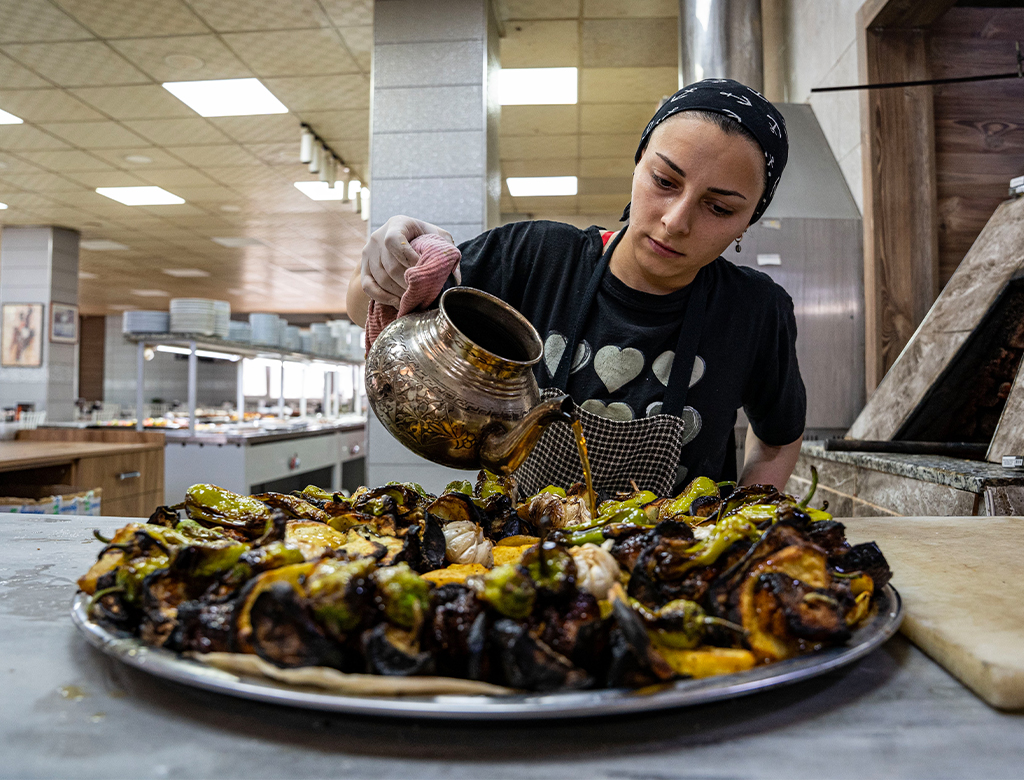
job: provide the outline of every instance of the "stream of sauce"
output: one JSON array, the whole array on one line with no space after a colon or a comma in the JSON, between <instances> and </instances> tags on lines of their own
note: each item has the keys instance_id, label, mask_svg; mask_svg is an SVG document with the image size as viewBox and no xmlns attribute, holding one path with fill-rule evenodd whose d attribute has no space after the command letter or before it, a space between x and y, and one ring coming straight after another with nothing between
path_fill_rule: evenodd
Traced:
<instances>
[{"instance_id":1,"label":"stream of sauce","mask_svg":"<svg viewBox=\"0 0 1024 780\"><path fill-rule=\"evenodd\" d=\"M589 459L581 421L578 419L573 422L572 427L576 442L582 466L587 493L587 503L591 518L595 520L597 516L596 505L596 496L593 485L590 463Z\"/></svg>"}]
</instances>

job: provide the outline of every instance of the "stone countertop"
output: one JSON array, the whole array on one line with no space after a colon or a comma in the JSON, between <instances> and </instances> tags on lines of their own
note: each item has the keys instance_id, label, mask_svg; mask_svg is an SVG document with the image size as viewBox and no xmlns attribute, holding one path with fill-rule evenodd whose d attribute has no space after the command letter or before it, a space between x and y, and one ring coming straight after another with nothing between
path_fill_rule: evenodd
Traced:
<instances>
[{"instance_id":1,"label":"stone countertop","mask_svg":"<svg viewBox=\"0 0 1024 780\"><path fill-rule=\"evenodd\" d=\"M803 442L801 449L802 455L860 467L947 486L968 492L981 493L988 487L1024 485L1024 468L1004 468L1000 464L935 455L918 455L887 453L870 453L826 450L821 442Z\"/></svg>"},{"instance_id":2,"label":"stone countertop","mask_svg":"<svg viewBox=\"0 0 1024 780\"><path fill-rule=\"evenodd\" d=\"M529 723L469 723L414 721L321 713L237 699L169 683L127 667L91 648L75 629L68 614L76 580L95 559L101 545L90 536L93 527L109 534L126 522L124 518L11 516L0 522L0 655L3 660L3 705L0 709L0 778L304 778L333 776L384 779L481 778L765 778L1019 778L1024 761L1024 713L1010 714L991 709L900 636L849 668L790 687L710 705L625 718Z\"/></svg>"}]
</instances>

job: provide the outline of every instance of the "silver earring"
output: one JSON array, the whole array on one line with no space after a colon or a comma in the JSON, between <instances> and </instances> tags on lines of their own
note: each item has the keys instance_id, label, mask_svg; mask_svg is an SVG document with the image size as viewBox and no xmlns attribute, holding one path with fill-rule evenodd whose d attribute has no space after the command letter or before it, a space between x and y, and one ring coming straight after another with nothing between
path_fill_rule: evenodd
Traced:
<instances>
[{"instance_id":1,"label":"silver earring","mask_svg":"<svg viewBox=\"0 0 1024 780\"><path fill-rule=\"evenodd\" d=\"M735 250L738 254L741 250L741 242L742 236L741 236L736 239L735 244Z\"/></svg>"}]
</instances>

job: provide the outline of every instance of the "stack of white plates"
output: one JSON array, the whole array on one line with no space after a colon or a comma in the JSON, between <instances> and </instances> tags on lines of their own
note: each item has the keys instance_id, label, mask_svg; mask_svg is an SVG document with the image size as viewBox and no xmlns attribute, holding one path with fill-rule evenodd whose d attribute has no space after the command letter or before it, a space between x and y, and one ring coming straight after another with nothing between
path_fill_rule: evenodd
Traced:
<instances>
[{"instance_id":1,"label":"stack of white plates","mask_svg":"<svg viewBox=\"0 0 1024 780\"><path fill-rule=\"evenodd\" d=\"M313 323L310 328L312 337L312 353L324 356L331 356L335 353L336 342L330 331L330 326L326 323Z\"/></svg>"},{"instance_id":2,"label":"stack of white plates","mask_svg":"<svg viewBox=\"0 0 1024 780\"><path fill-rule=\"evenodd\" d=\"M293 351L300 351L302 344L299 327L288 325L285 329L285 334L282 346Z\"/></svg>"},{"instance_id":3,"label":"stack of white plates","mask_svg":"<svg viewBox=\"0 0 1024 780\"><path fill-rule=\"evenodd\" d=\"M214 335L225 340L229 337L230 325L230 303L226 301L216 300L213 303L215 314L215 324Z\"/></svg>"},{"instance_id":4,"label":"stack of white plates","mask_svg":"<svg viewBox=\"0 0 1024 780\"><path fill-rule=\"evenodd\" d=\"M206 335L211 336L215 334L217 323L217 313L215 307L215 301L207 299L191 298L179 298L170 300L170 332L174 333Z\"/></svg>"},{"instance_id":5,"label":"stack of white plates","mask_svg":"<svg viewBox=\"0 0 1024 780\"><path fill-rule=\"evenodd\" d=\"M267 313L254 313L249 316L251 328L251 340L253 344L279 347L280 339L279 315Z\"/></svg>"},{"instance_id":6,"label":"stack of white plates","mask_svg":"<svg viewBox=\"0 0 1024 780\"><path fill-rule=\"evenodd\" d=\"M229 340L242 343L250 343L252 339L252 329L249 323L238 321L230 321L228 336Z\"/></svg>"},{"instance_id":7,"label":"stack of white plates","mask_svg":"<svg viewBox=\"0 0 1024 780\"><path fill-rule=\"evenodd\" d=\"M304 330L300 332L301 346L301 351L305 353L312 353L312 333L308 330Z\"/></svg>"},{"instance_id":8,"label":"stack of white plates","mask_svg":"<svg viewBox=\"0 0 1024 780\"><path fill-rule=\"evenodd\" d=\"M126 311L123 316L122 329L123 333L167 333L169 328L169 312L136 310L137 311Z\"/></svg>"}]
</instances>

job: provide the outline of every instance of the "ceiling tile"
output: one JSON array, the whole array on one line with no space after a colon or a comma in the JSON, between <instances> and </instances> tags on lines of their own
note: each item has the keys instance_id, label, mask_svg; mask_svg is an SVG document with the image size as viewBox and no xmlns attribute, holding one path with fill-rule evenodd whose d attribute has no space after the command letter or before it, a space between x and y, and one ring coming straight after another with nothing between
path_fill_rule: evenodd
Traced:
<instances>
[{"instance_id":1,"label":"ceiling tile","mask_svg":"<svg viewBox=\"0 0 1024 780\"><path fill-rule=\"evenodd\" d=\"M199 171L192 168L183 168L164 170L151 170L147 168L134 171L135 175L146 183L163 187L168 189L177 185L195 186L200 187L215 186L217 183Z\"/></svg>"},{"instance_id":2,"label":"ceiling tile","mask_svg":"<svg viewBox=\"0 0 1024 780\"><path fill-rule=\"evenodd\" d=\"M130 119L152 119L186 117L194 118L196 113L160 85L138 85L132 86L80 88L70 90L75 96L112 118L117 120Z\"/></svg>"},{"instance_id":3,"label":"ceiling tile","mask_svg":"<svg viewBox=\"0 0 1024 780\"><path fill-rule=\"evenodd\" d=\"M532 213L542 212L548 214L568 214L577 212L578 201L576 196L556 196L552 197L524 197L512 199L517 211L521 212Z\"/></svg>"},{"instance_id":4,"label":"ceiling tile","mask_svg":"<svg viewBox=\"0 0 1024 780\"><path fill-rule=\"evenodd\" d=\"M538 160L507 160L502 162L501 169L502 178L513 177L562 176L579 176L579 160L575 157L567 157Z\"/></svg>"},{"instance_id":5,"label":"ceiling tile","mask_svg":"<svg viewBox=\"0 0 1024 780\"><path fill-rule=\"evenodd\" d=\"M246 143L265 143L293 141L297 143L300 136L300 123L295 116L288 114L210 118L209 121L234 140Z\"/></svg>"},{"instance_id":6,"label":"ceiling tile","mask_svg":"<svg viewBox=\"0 0 1024 780\"><path fill-rule=\"evenodd\" d=\"M360 109L369 107L369 79L359 73L349 75L309 76L261 79L265 86L293 112L334 110L335 109Z\"/></svg>"},{"instance_id":7,"label":"ceiling tile","mask_svg":"<svg viewBox=\"0 0 1024 780\"><path fill-rule=\"evenodd\" d=\"M205 214L203 210L191 204L185 203L185 204L142 206L125 207L143 211L152 215L173 219L177 217L188 215Z\"/></svg>"},{"instance_id":8,"label":"ceiling tile","mask_svg":"<svg viewBox=\"0 0 1024 780\"><path fill-rule=\"evenodd\" d=\"M575 21L516 21L506 25L506 36L500 40L501 64L503 68L577 67L580 63L579 36L579 23Z\"/></svg>"},{"instance_id":9,"label":"ceiling tile","mask_svg":"<svg viewBox=\"0 0 1024 780\"><path fill-rule=\"evenodd\" d=\"M114 170L110 171L66 173L67 177L89 188L93 189L101 187L143 186L150 183L129 172Z\"/></svg>"},{"instance_id":10,"label":"ceiling tile","mask_svg":"<svg viewBox=\"0 0 1024 780\"><path fill-rule=\"evenodd\" d=\"M369 138L369 110L349 110L341 111L303 112L300 117L313 128L315 132L323 138L340 139L356 139Z\"/></svg>"},{"instance_id":11,"label":"ceiling tile","mask_svg":"<svg viewBox=\"0 0 1024 780\"><path fill-rule=\"evenodd\" d=\"M47 89L17 90L0 90L0 108L19 117L28 122L103 120L102 115L63 90L52 88Z\"/></svg>"},{"instance_id":12,"label":"ceiling tile","mask_svg":"<svg viewBox=\"0 0 1024 780\"><path fill-rule=\"evenodd\" d=\"M140 170L151 167L164 169L178 167L186 167L186 163L161 148L150 146L139 146L137 147L116 147L108 149L95 150L90 152L95 156L110 163L118 168L130 170ZM132 162L124 158L129 156L139 156L149 158L149 163Z\"/></svg>"},{"instance_id":13,"label":"ceiling tile","mask_svg":"<svg viewBox=\"0 0 1024 780\"><path fill-rule=\"evenodd\" d=\"M48 82L4 54L0 54L0 82L4 87L12 89L43 88L53 86Z\"/></svg>"},{"instance_id":14,"label":"ceiling tile","mask_svg":"<svg viewBox=\"0 0 1024 780\"><path fill-rule=\"evenodd\" d=\"M585 135L580 136L580 157L600 157L604 158L620 156L626 159L633 159L639 139L639 133L615 134Z\"/></svg>"},{"instance_id":15,"label":"ceiling tile","mask_svg":"<svg viewBox=\"0 0 1024 780\"><path fill-rule=\"evenodd\" d=\"M184 143L195 144L211 144L226 143L230 140L207 120L200 118L191 119L131 120L126 120L124 124L154 144L167 147L180 145Z\"/></svg>"},{"instance_id":16,"label":"ceiling tile","mask_svg":"<svg viewBox=\"0 0 1024 780\"><path fill-rule=\"evenodd\" d=\"M359 72L359 67L342 42L337 32L331 28L324 29L242 33L227 34L222 37L226 44L259 76L318 75Z\"/></svg>"},{"instance_id":17,"label":"ceiling tile","mask_svg":"<svg viewBox=\"0 0 1024 780\"><path fill-rule=\"evenodd\" d=\"M296 29L327 26L331 23L315 0L291 0L279 3L269 3L264 0L190 0L190 4L216 32L251 30L275 30Z\"/></svg>"},{"instance_id":18,"label":"ceiling tile","mask_svg":"<svg viewBox=\"0 0 1024 780\"><path fill-rule=\"evenodd\" d=\"M506 10L505 20L562 19L576 19L580 13L580 0L503 0L502 4Z\"/></svg>"},{"instance_id":19,"label":"ceiling tile","mask_svg":"<svg viewBox=\"0 0 1024 780\"><path fill-rule=\"evenodd\" d=\"M295 171L300 171L305 165L299 162L299 145L297 141L286 143L260 144L248 144L244 147L267 165L286 165L295 166Z\"/></svg>"},{"instance_id":20,"label":"ceiling tile","mask_svg":"<svg viewBox=\"0 0 1024 780\"><path fill-rule=\"evenodd\" d=\"M373 38L373 26L360 26L358 27L339 27L339 31L349 51L353 55L361 70L367 73L371 70L372 62Z\"/></svg>"},{"instance_id":21,"label":"ceiling tile","mask_svg":"<svg viewBox=\"0 0 1024 780\"><path fill-rule=\"evenodd\" d=\"M21 152L20 156L29 161L49 170L62 173L88 171L112 171L112 165L86 152L75 150L56 150L54 151L31 151Z\"/></svg>"},{"instance_id":22,"label":"ceiling tile","mask_svg":"<svg viewBox=\"0 0 1024 780\"><path fill-rule=\"evenodd\" d=\"M608 195L578 195L578 202L580 211L586 213L604 213L618 215L624 209L630 198L628 189L623 195L612 194ZM617 224L617 215L615 218Z\"/></svg>"},{"instance_id":23,"label":"ceiling tile","mask_svg":"<svg viewBox=\"0 0 1024 780\"><path fill-rule=\"evenodd\" d=\"M578 157L578 135L552 135L550 136L501 136L500 141L500 156L501 160L543 159L573 157Z\"/></svg>"},{"instance_id":24,"label":"ceiling tile","mask_svg":"<svg viewBox=\"0 0 1024 780\"><path fill-rule=\"evenodd\" d=\"M130 61L157 81L178 81L250 77L254 74L214 35L116 40L108 42Z\"/></svg>"},{"instance_id":25,"label":"ceiling tile","mask_svg":"<svg viewBox=\"0 0 1024 780\"><path fill-rule=\"evenodd\" d=\"M7 150L33 150L56 149L66 149L70 146L63 141L30 125L24 124L20 125L0 125L0 148Z\"/></svg>"},{"instance_id":26,"label":"ceiling tile","mask_svg":"<svg viewBox=\"0 0 1024 780\"><path fill-rule=\"evenodd\" d=\"M679 6L679 0L583 0L583 15L587 18L663 17L669 17L678 18Z\"/></svg>"},{"instance_id":27,"label":"ceiling tile","mask_svg":"<svg viewBox=\"0 0 1024 780\"><path fill-rule=\"evenodd\" d=\"M584 134L613 133L633 133L638 142L644 128L656 111L657 103L618 103L616 104L584 104L580 106L580 132Z\"/></svg>"},{"instance_id":28,"label":"ceiling tile","mask_svg":"<svg viewBox=\"0 0 1024 780\"><path fill-rule=\"evenodd\" d=\"M604 20L587 20L583 22L582 35L582 63L584 68L599 67L669 67L678 68L678 15L671 18L651 18Z\"/></svg>"},{"instance_id":29,"label":"ceiling tile","mask_svg":"<svg viewBox=\"0 0 1024 780\"><path fill-rule=\"evenodd\" d=\"M643 103L649 106L651 116L657 108L662 97L673 94L677 90L678 78L678 67L641 68L621 67L619 68L584 68L581 72L580 103Z\"/></svg>"},{"instance_id":30,"label":"ceiling tile","mask_svg":"<svg viewBox=\"0 0 1024 780\"><path fill-rule=\"evenodd\" d=\"M625 157L619 156L608 158L581 158L579 168L579 175L584 176L601 178L606 177L627 177L632 175L635 165L632 156Z\"/></svg>"},{"instance_id":31,"label":"ceiling tile","mask_svg":"<svg viewBox=\"0 0 1024 780\"><path fill-rule=\"evenodd\" d=\"M75 40L86 40L95 37L47 0L0 0L0 42L19 42Z\"/></svg>"},{"instance_id":32,"label":"ceiling tile","mask_svg":"<svg viewBox=\"0 0 1024 780\"><path fill-rule=\"evenodd\" d=\"M33 163L28 155L33 154L30 152L19 151L17 156L0 152L0 176L5 175L6 172L27 172L40 170L40 167ZM2 144L2 135L0 135L0 144Z\"/></svg>"},{"instance_id":33,"label":"ceiling tile","mask_svg":"<svg viewBox=\"0 0 1024 780\"><path fill-rule=\"evenodd\" d=\"M63 87L145 83L149 81L145 74L133 66L104 43L97 41L83 41L39 44L10 44L3 47L4 52L44 77Z\"/></svg>"},{"instance_id":34,"label":"ceiling tile","mask_svg":"<svg viewBox=\"0 0 1024 780\"><path fill-rule=\"evenodd\" d=\"M207 26L179 0L131 0L127 2L112 2L108 0L55 0L65 11L98 36L103 38L138 37L149 35L168 35L207 32Z\"/></svg>"},{"instance_id":35,"label":"ceiling tile","mask_svg":"<svg viewBox=\"0 0 1024 780\"><path fill-rule=\"evenodd\" d=\"M230 203L239 200L239 194L228 188L219 186L201 186L177 185L174 193L183 198L188 202L204 204L211 203ZM200 226L197 222L193 222L186 218L175 220L176 224L193 228ZM222 224L227 225L232 224L227 220L220 218L207 217L203 218L212 224Z\"/></svg>"},{"instance_id":36,"label":"ceiling tile","mask_svg":"<svg viewBox=\"0 0 1024 780\"><path fill-rule=\"evenodd\" d=\"M364 25L373 25L373 0L321 0L321 4L325 9L331 20L337 27L346 27Z\"/></svg>"},{"instance_id":37,"label":"ceiling tile","mask_svg":"<svg viewBox=\"0 0 1024 780\"><path fill-rule=\"evenodd\" d=\"M52 192L80 190L82 185L54 173L41 171L32 173L16 173L6 174L3 178L4 182L15 186L23 190L41 192Z\"/></svg>"},{"instance_id":38,"label":"ceiling tile","mask_svg":"<svg viewBox=\"0 0 1024 780\"><path fill-rule=\"evenodd\" d=\"M59 205L53 197L34 193L25 192L13 193L4 194L5 201L11 210L18 209L48 208ZM10 224L9 214L5 213L4 218L4 222Z\"/></svg>"},{"instance_id":39,"label":"ceiling tile","mask_svg":"<svg viewBox=\"0 0 1024 780\"><path fill-rule=\"evenodd\" d=\"M580 196L603 195L612 195L621 196L629 200L632 184L631 176L625 177L609 177L595 178L581 177L578 181L578 192Z\"/></svg>"},{"instance_id":40,"label":"ceiling tile","mask_svg":"<svg viewBox=\"0 0 1024 780\"><path fill-rule=\"evenodd\" d=\"M287 182L287 177L275 172L270 168L262 165L258 168L242 167L204 168L204 173L225 185L243 192L245 187L264 186L276 188Z\"/></svg>"},{"instance_id":41,"label":"ceiling tile","mask_svg":"<svg viewBox=\"0 0 1024 780\"><path fill-rule=\"evenodd\" d=\"M215 145L204 145L184 147L171 146L167 147L167 151L184 160L191 165L199 168L220 167L250 166L257 162L257 158L251 153L241 146L236 144L219 144Z\"/></svg>"},{"instance_id":42,"label":"ceiling tile","mask_svg":"<svg viewBox=\"0 0 1024 780\"><path fill-rule=\"evenodd\" d=\"M44 129L80 148L95 149L137 145L142 146L146 143L138 136L116 122L108 121L99 122L77 122L45 124L39 125Z\"/></svg>"},{"instance_id":43,"label":"ceiling tile","mask_svg":"<svg viewBox=\"0 0 1024 780\"><path fill-rule=\"evenodd\" d=\"M577 132L580 108L576 105L530 105L526 106L512 105L502 107L499 126L501 135L557 135Z\"/></svg>"}]
</instances>

